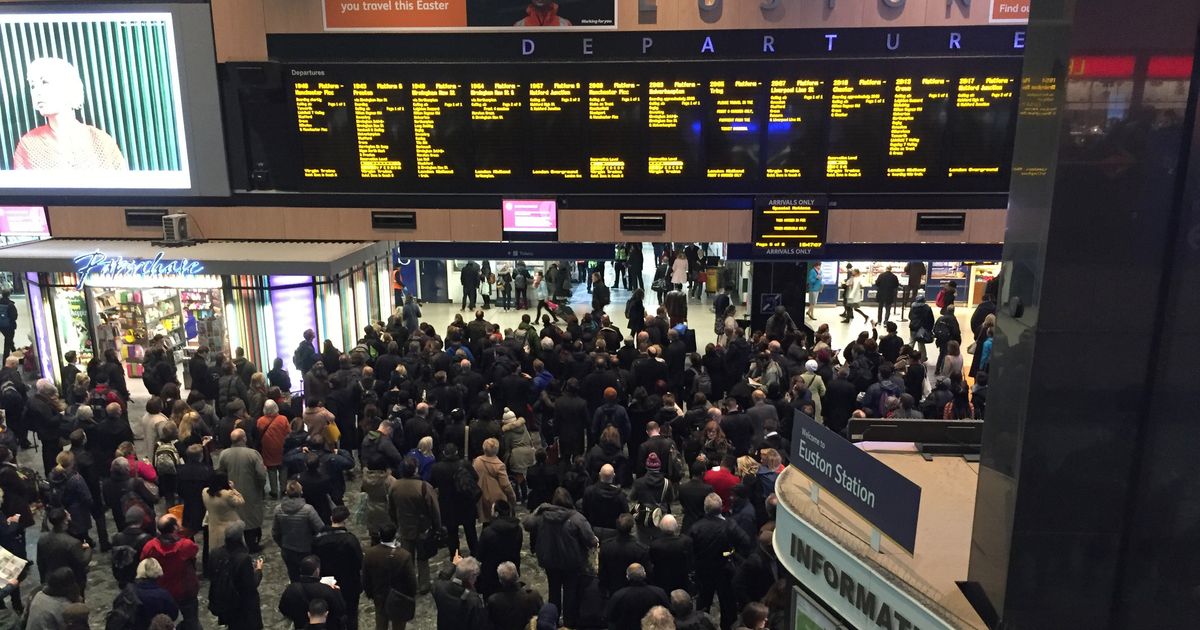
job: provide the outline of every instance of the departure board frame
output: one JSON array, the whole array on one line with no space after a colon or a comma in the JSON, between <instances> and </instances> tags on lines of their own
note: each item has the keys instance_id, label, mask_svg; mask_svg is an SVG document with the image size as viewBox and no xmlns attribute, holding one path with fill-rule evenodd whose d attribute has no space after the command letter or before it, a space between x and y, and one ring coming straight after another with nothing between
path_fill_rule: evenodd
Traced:
<instances>
[{"instance_id":1,"label":"departure board frame","mask_svg":"<svg viewBox=\"0 0 1200 630\"><path fill-rule=\"evenodd\" d=\"M272 165L273 189L319 193L428 194L760 194L806 192L835 194L920 193L1004 193L1008 187L1021 59L1013 56L932 56L703 61L690 60L559 62L292 63L283 65L283 86L291 123L281 125L279 141L297 148L294 164ZM316 106L298 104L318 91ZM324 112L315 126L310 111Z\"/></svg>"}]
</instances>

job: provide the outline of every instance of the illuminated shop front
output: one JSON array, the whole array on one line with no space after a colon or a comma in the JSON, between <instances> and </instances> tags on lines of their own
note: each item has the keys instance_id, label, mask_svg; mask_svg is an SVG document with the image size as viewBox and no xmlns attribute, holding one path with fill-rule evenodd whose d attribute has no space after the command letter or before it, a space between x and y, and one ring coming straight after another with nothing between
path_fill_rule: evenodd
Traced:
<instances>
[{"instance_id":1,"label":"illuminated shop front","mask_svg":"<svg viewBox=\"0 0 1200 630\"><path fill-rule=\"evenodd\" d=\"M265 373L275 357L283 357L285 369L293 369L289 357L308 328L343 350L354 346L364 326L386 319L391 313L389 243L350 243L210 242L184 248L162 249L146 241L86 241L52 239L3 250L0 268L22 271L30 290L31 311L42 374L58 380L60 359L68 351L76 351L81 365L110 349L117 351L129 378L140 378L146 352L157 337L172 352L182 380L187 385L183 364L202 347L230 358L238 346Z\"/></svg>"}]
</instances>

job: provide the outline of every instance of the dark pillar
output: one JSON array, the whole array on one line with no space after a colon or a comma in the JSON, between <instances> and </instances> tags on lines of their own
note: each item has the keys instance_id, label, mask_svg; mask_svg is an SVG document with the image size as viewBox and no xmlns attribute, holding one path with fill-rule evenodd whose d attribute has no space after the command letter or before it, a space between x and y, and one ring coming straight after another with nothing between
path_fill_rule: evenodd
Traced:
<instances>
[{"instance_id":1,"label":"dark pillar","mask_svg":"<svg viewBox=\"0 0 1200 630\"><path fill-rule=\"evenodd\" d=\"M748 317L751 321L752 330L763 330L766 322L774 310L768 308L770 304L782 304L797 324L802 325L804 321L804 312L806 305L806 296L807 262L755 262L752 268L752 293L747 302Z\"/></svg>"},{"instance_id":2,"label":"dark pillar","mask_svg":"<svg viewBox=\"0 0 1200 630\"><path fill-rule=\"evenodd\" d=\"M1092 80L1068 75L1069 58L1087 55L1135 55L1134 82L1143 80L1149 57L1165 53L1195 57L1200 6L1196 1L1136 4L1121 0L1034 0L1028 35L994 353L975 514L969 574L977 608L994 610L994 628L1137 628L1194 627L1200 615L1200 371L1196 315L1200 310L1200 152L1195 115L1197 85L1193 79L1186 109L1175 116L1151 109L1141 85L1129 109L1108 107L1105 115L1118 117L1097 127L1065 107L1065 94L1073 83Z\"/></svg>"}]
</instances>

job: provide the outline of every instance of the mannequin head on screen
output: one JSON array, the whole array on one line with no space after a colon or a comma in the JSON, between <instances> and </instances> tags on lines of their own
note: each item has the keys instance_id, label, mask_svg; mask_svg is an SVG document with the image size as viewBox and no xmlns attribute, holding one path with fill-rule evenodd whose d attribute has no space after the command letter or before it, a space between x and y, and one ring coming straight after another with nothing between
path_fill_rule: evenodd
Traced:
<instances>
[{"instance_id":1,"label":"mannequin head on screen","mask_svg":"<svg viewBox=\"0 0 1200 630\"><path fill-rule=\"evenodd\" d=\"M67 60L53 57L41 57L29 62L27 75L33 107L47 122L23 135L13 155L13 169L28 169L73 170L81 172L123 170L128 168L126 161L115 140L107 132L78 120L76 111L83 108L85 97L84 85L77 68Z\"/></svg>"},{"instance_id":2,"label":"mannequin head on screen","mask_svg":"<svg viewBox=\"0 0 1200 630\"><path fill-rule=\"evenodd\" d=\"M48 57L41 57L29 63L27 74L31 95L35 109L54 127L63 122L76 122L75 111L82 108L84 100L84 88L77 69L69 62L63 59Z\"/></svg>"}]
</instances>

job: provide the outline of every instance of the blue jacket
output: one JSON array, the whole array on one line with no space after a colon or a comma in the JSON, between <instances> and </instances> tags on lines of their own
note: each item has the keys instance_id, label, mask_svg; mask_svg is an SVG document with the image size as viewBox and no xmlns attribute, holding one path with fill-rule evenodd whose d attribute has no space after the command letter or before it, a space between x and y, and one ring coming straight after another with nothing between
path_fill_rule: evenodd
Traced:
<instances>
[{"instance_id":1,"label":"blue jacket","mask_svg":"<svg viewBox=\"0 0 1200 630\"><path fill-rule=\"evenodd\" d=\"M823 286L819 274L815 268L811 268L808 270L807 283L807 292L817 292L821 291Z\"/></svg>"}]
</instances>

